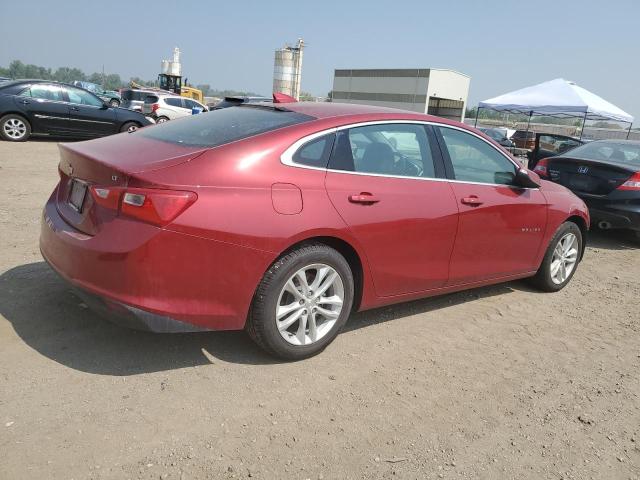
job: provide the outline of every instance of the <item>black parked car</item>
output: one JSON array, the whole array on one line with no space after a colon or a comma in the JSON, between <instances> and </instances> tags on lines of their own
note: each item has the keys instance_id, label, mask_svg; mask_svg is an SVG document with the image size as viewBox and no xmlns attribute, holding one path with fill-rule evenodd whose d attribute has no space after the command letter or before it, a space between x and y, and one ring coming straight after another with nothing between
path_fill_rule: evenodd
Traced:
<instances>
[{"instance_id":1,"label":"black parked car","mask_svg":"<svg viewBox=\"0 0 640 480\"><path fill-rule=\"evenodd\" d=\"M263 97L237 96L228 96L224 98L224 99L210 108L213 110L221 109L240 105L246 103L253 103L272 102L274 98Z\"/></svg>"},{"instance_id":2,"label":"black parked car","mask_svg":"<svg viewBox=\"0 0 640 480\"><path fill-rule=\"evenodd\" d=\"M11 82L0 84L0 137L9 141L25 141L32 135L70 136L76 138L86 138L103 136L126 131L131 131L153 123L140 113L118 108L110 107L94 94L84 89L62 83L40 80L17 80Z\"/></svg>"},{"instance_id":3,"label":"black parked car","mask_svg":"<svg viewBox=\"0 0 640 480\"><path fill-rule=\"evenodd\" d=\"M601 140L584 144L562 154L548 158L541 159L533 170L542 177L565 186L582 198L589 208L592 224L602 229L621 228L634 230L640 239L640 141L610 140Z\"/></svg>"}]
</instances>

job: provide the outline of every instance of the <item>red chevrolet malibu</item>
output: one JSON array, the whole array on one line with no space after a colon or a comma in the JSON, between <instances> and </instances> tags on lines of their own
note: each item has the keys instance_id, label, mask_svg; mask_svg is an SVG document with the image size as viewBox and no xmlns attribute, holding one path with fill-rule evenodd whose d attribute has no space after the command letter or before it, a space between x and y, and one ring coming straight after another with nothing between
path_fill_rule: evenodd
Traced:
<instances>
[{"instance_id":1,"label":"red chevrolet malibu","mask_svg":"<svg viewBox=\"0 0 640 480\"><path fill-rule=\"evenodd\" d=\"M510 155L486 136L462 124L436 117L377 107L329 103L245 104L106 138L61 146L60 181L44 208L40 245L44 258L94 308L130 327L160 332L246 329L254 340L271 354L290 359L305 358L320 351L334 339L353 311L527 277L544 291L558 291L570 281L584 252L589 216L585 204L568 190L520 167Z\"/></svg>"}]
</instances>

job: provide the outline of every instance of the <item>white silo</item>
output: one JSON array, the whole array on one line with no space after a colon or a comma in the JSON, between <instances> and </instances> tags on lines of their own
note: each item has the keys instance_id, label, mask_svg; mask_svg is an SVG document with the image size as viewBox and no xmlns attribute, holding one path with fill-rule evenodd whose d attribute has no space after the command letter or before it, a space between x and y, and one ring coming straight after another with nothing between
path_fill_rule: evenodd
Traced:
<instances>
[{"instance_id":1,"label":"white silo","mask_svg":"<svg viewBox=\"0 0 640 480\"><path fill-rule=\"evenodd\" d=\"M181 76L180 50L175 46L173 54L173 61L165 60L161 60L161 73L166 75L175 76Z\"/></svg>"},{"instance_id":2,"label":"white silo","mask_svg":"<svg viewBox=\"0 0 640 480\"><path fill-rule=\"evenodd\" d=\"M287 45L283 48L275 50L275 54L273 84L273 92L283 93L292 97L298 100L300 95L301 75L302 62L304 43L302 39L299 39L296 46L292 47Z\"/></svg>"}]
</instances>

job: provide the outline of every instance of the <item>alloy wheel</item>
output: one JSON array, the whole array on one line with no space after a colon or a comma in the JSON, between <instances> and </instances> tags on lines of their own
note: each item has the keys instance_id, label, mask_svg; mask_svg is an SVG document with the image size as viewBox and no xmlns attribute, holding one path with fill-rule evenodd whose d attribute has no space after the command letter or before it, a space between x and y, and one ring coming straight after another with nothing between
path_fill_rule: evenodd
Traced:
<instances>
[{"instance_id":1,"label":"alloy wheel","mask_svg":"<svg viewBox=\"0 0 640 480\"><path fill-rule=\"evenodd\" d=\"M138 128L138 126L136 125L132 125L127 128L127 132L131 133L136 131Z\"/></svg>"},{"instance_id":2,"label":"alloy wheel","mask_svg":"<svg viewBox=\"0 0 640 480\"><path fill-rule=\"evenodd\" d=\"M578 259L578 247L579 243L575 234L571 233L566 233L557 243L553 253L550 268L551 279L555 284L559 285L563 283L569 278L575 267Z\"/></svg>"},{"instance_id":3,"label":"alloy wheel","mask_svg":"<svg viewBox=\"0 0 640 480\"><path fill-rule=\"evenodd\" d=\"M11 118L4 122L3 129L5 134L9 137L15 140L19 140L25 136L27 131L27 127L25 123L21 120L17 118Z\"/></svg>"},{"instance_id":4,"label":"alloy wheel","mask_svg":"<svg viewBox=\"0 0 640 480\"><path fill-rule=\"evenodd\" d=\"M312 344L318 341L331 331L341 314L344 301L344 285L341 277L335 269L325 264L313 264L301 268L290 277L281 290L276 307L275 317L278 330L282 337L290 344L303 346Z\"/></svg>"}]
</instances>

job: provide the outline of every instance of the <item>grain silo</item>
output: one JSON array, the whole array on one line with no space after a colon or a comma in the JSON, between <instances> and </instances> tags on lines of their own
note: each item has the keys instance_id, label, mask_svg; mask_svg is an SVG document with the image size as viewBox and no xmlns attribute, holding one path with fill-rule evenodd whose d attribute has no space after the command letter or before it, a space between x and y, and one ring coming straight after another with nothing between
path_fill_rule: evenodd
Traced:
<instances>
[{"instance_id":1,"label":"grain silo","mask_svg":"<svg viewBox=\"0 0 640 480\"><path fill-rule=\"evenodd\" d=\"M302 39L299 39L295 47L285 45L285 47L275 51L273 88L273 92L283 93L292 97L298 100L300 95L301 75L302 62L304 43Z\"/></svg>"}]
</instances>

